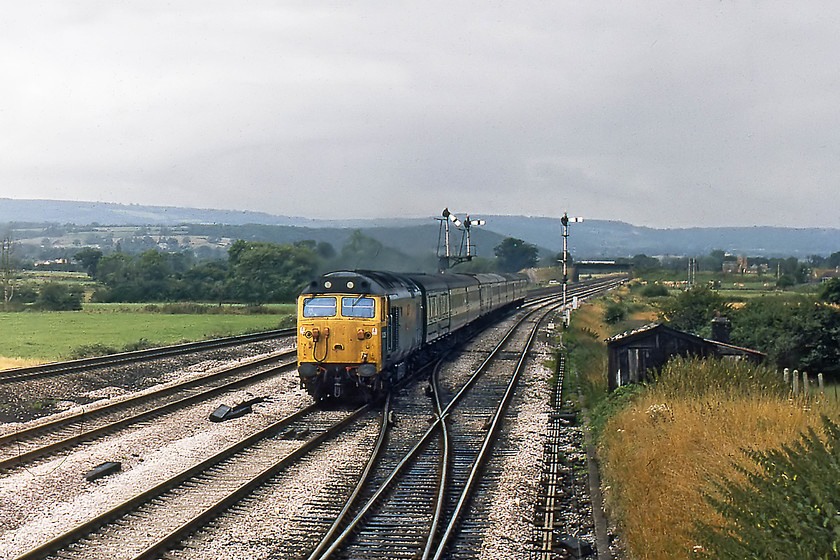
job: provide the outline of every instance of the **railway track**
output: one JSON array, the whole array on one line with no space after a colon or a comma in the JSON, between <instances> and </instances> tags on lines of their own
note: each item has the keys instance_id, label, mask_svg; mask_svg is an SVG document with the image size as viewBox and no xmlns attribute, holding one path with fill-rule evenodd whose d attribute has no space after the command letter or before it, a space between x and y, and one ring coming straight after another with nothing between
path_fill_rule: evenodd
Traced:
<instances>
[{"instance_id":1,"label":"railway track","mask_svg":"<svg viewBox=\"0 0 840 560\"><path fill-rule=\"evenodd\" d=\"M135 560L157 558L171 548L176 548L183 539L206 525L229 508L234 507L272 479L324 443L353 427L361 430L365 424L361 420L370 416L371 408L367 405L350 412L339 410L324 410L315 405L311 405L278 421L145 491L126 500L19 556L16 560L69 559L130 559ZM384 421L385 414L380 414L380 423Z\"/></svg>"},{"instance_id":2,"label":"railway track","mask_svg":"<svg viewBox=\"0 0 840 560\"><path fill-rule=\"evenodd\" d=\"M445 405L436 379L432 385L436 411L431 425L418 438L388 447L380 463L370 476L360 481L360 506L346 506L335 524L343 527L342 532L330 531L309 556L309 560L336 558L441 558L453 537L482 464L486 461L500 425L499 419L511 397L533 336L517 352L519 358L513 372L497 364L510 362L509 356L516 335L536 310L523 315L457 393ZM529 329L535 333L536 324Z\"/></svg>"},{"instance_id":3,"label":"railway track","mask_svg":"<svg viewBox=\"0 0 840 560\"><path fill-rule=\"evenodd\" d=\"M57 362L22 368L9 369L0 371L0 384L12 383L37 379L63 374L87 371L92 369L186 354L201 352L295 335L295 328L289 328L235 336L216 339L140 350L61 362Z\"/></svg>"},{"instance_id":4,"label":"railway track","mask_svg":"<svg viewBox=\"0 0 840 560\"><path fill-rule=\"evenodd\" d=\"M7 470L93 440L162 415L260 381L269 377L293 370L296 364L295 351L284 351L175 384L162 386L152 391L137 394L127 399L111 402L88 411L84 410L0 435L0 473Z\"/></svg>"},{"instance_id":5,"label":"railway track","mask_svg":"<svg viewBox=\"0 0 840 560\"><path fill-rule=\"evenodd\" d=\"M467 515L473 492L481 482L481 472L493 453L493 443L498 436L540 321L561 304L549 298L532 303L533 310L524 314L457 393L444 406L437 380L437 367L433 379L435 411L432 425L410 447L406 442L390 446L376 469L368 468L356 489L324 536L308 556L308 560L325 560L329 558L409 558L415 559L472 558L477 556L485 523ZM580 297L595 295L614 285L610 282L583 287L573 295Z\"/></svg>"},{"instance_id":6,"label":"railway track","mask_svg":"<svg viewBox=\"0 0 840 560\"><path fill-rule=\"evenodd\" d=\"M513 392L498 385L476 392L455 409L456 398L445 399L454 390L443 387L440 409L433 413L422 382L416 381L394 395L394 411L380 414L380 434L366 436L365 452L347 461L345 478L334 478L312 501L304 519L299 518L274 546L276 557L311 558L354 557L356 549L371 557L400 558L405 550L421 551L422 557L470 557L481 535L481 522L463 512L474 500L462 489L483 484L479 475L487 461L477 449L493 450L493 436L488 441L480 438L491 425L503 426L505 414L499 404L501 396ZM213 530L213 521L248 510L254 492L260 493L269 479L298 466L317 446L346 432L343 422L357 430L370 429L370 422L359 428L354 419L372 416L360 409L342 419L305 417L282 420L254 436L267 451L245 451L249 443L221 459L208 459L168 481L100 514L74 530L19 556L20 560L38 558L156 558L165 553L168 558L189 558L193 539L202 540L197 532ZM239 484L228 483L224 490L210 491L198 483L214 477L218 469ZM509 347L497 350L495 360L507 365L524 360ZM188 511L175 522L162 521L168 511ZM440 479L442 457L452 456L446 478ZM267 455L284 456L285 462L253 458ZM350 477L368 480L354 490ZM352 527L348 519L357 516L361 524ZM523 334L510 336L522 343L528 338ZM372 510L361 514L361 506L369 502ZM389 515L407 514L402 522ZM340 414L340 411L320 411L321 415ZM364 536L378 524L380 531ZM474 470L474 483L465 482ZM607 289L602 286L586 288L591 291ZM310 464L308 469L318 471L318 464ZM331 446L317 453L330 453ZM315 414L308 409L297 414ZM411 528L404 536L401 527ZM485 379L502 374L485 374ZM243 482L260 477L260 482ZM458 418L458 427L449 424ZM445 379L458 377L449 373Z\"/></svg>"}]
</instances>

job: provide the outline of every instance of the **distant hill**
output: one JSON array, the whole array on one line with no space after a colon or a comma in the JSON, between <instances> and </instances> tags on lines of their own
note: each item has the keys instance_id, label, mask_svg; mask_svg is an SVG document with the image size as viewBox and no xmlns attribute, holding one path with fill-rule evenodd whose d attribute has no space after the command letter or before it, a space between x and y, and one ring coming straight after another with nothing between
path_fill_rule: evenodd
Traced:
<instances>
[{"instance_id":1,"label":"distant hill","mask_svg":"<svg viewBox=\"0 0 840 560\"><path fill-rule=\"evenodd\" d=\"M316 220L254 212L68 201L18 200L0 198L0 231L8 228L9 223L46 223L86 225L95 224L118 226L173 226L181 224L214 224L236 236L255 236L281 242L311 239L329 242L340 248L352 229L360 229L367 235L406 254L425 254L435 249L440 225L432 218L349 220ZM704 255L716 249L752 256L788 256L827 255L840 250L840 228L739 227L654 229L615 221L589 220L569 225L569 250L577 258L623 257L639 254L655 255ZM481 216L487 222L485 226L472 228L472 241L481 257L494 257L493 249L505 236L517 237L540 247L543 255L562 251L562 228L559 218L515 216ZM453 235L453 243L460 243L460 235ZM244 227L250 224L261 224L262 228Z\"/></svg>"}]
</instances>

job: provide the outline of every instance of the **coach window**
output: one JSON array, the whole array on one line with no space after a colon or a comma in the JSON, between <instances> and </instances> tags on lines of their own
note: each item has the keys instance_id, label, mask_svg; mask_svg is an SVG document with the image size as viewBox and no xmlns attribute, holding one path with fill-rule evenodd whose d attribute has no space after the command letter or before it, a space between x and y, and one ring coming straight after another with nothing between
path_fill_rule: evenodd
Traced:
<instances>
[{"instance_id":1,"label":"coach window","mask_svg":"<svg viewBox=\"0 0 840 560\"><path fill-rule=\"evenodd\" d=\"M343 317L368 318L375 318L375 299L370 298L355 296L353 297L343 297L341 312Z\"/></svg>"},{"instance_id":2,"label":"coach window","mask_svg":"<svg viewBox=\"0 0 840 560\"><path fill-rule=\"evenodd\" d=\"M331 297L321 296L319 297L313 297L305 300L303 304L303 316L307 318L320 317L334 317L336 314L336 297Z\"/></svg>"}]
</instances>

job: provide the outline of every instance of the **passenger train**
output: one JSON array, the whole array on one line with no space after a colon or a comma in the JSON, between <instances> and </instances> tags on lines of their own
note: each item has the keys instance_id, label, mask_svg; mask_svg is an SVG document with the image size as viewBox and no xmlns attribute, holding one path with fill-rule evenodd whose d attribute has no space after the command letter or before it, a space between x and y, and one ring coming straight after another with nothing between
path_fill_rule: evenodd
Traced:
<instances>
[{"instance_id":1,"label":"passenger train","mask_svg":"<svg viewBox=\"0 0 840 560\"><path fill-rule=\"evenodd\" d=\"M316 401L331 398L351 399L357 397L373 400L383 395L437 344L454 338L467 326L499 310L519 305L523 301L527 283L526 276L509 274L404 274L365 270L331 272L313 281L302 291L297 304L297 338L298 370L301 384Z\"/></svg>"}]
</instances>

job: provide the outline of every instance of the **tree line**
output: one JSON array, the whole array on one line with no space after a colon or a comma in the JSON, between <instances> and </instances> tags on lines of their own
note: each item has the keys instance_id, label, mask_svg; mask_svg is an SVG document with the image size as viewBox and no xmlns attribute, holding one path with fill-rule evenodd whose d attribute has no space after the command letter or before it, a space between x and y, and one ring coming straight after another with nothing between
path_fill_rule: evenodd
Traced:
<instances>
[{"instance_id":1,"label":"tree line","mask_svg":"<svg viewBox=\"0 0 840 560\"><path fill-rule=\"evenodd\" d=\"M799 284L807 283L813 270L840 267L840 250L827 257L812 254L803 260L793 257L769 257L753 256L745 258L749 268L743 274L753 274L760 278L772 278L778 287L784 288ZM668 256L660 258L639 254L629 258L616 259L619 263L630 265L636 273L649 273L657 271L663 271L684 275L691 262L696 271L721 273L725 263L736 263L739 258L722 250L713 250L707 255L696 257L684 257Z\"/></svg>"},{"instance_id":2,"label":"tree line","mask_svg":"<svg viewBox=\"0 0 840 560\"><path fill-rule=\"evenodd\" d=\"M435 264L433 258L417 261L357 231L353 232L341 250L337 251L328 243L308 240L283 244L269 242L236 240L229 249L226 260L197 261L189 252L166 253L158 250L148 250L137 255L116 252L106 255L99 249L83 248L74 255L74 260L99 284L91 299L98 302L138 302L171 301L237 302L255 305L293 301L305 284L318 274L330 270L346 268L357 269L374 268L378 269L430 271ZM537 247L509 237L496 247L496 260L473 263L472 272L513 271L537 264ZM462 270L469 271L471 267L465 266Z\"/></svg>"},{"instance_id":3,"label":"tree line","mask_svg":"<svg viewBox=\"0 0 840 560\"><path fill-rule=\"evenodd\" d=\"M835 278L821 286L816 294L790 294L752 298L741 307L734 307L719 293L706 286L695 287L663 300L660 304L661 318L669 325L681 331L695 333L706 338L711 337L711 320L718 315L724 315L731 320L731 342L736 345L761 351L768 355L768 360L780 368L785 367L840 377L840 278Z\"/></svg>"}]
</instances>

